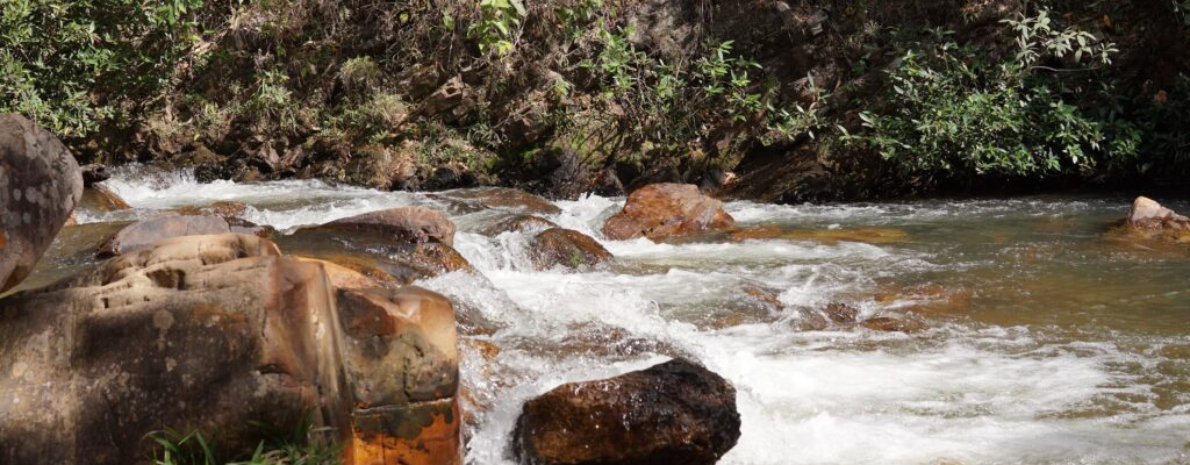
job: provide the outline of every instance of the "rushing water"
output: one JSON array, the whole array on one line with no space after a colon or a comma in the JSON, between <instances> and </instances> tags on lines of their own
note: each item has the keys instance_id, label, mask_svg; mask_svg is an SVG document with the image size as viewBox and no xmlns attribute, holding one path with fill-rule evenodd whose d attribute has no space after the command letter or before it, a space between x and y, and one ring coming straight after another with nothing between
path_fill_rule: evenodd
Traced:
<instances>
[{"instance_id":1,"label":"rushing water","mask_svg":"<svg viewBox=\"0 0 1190 465\"><path fill-rule=\"evenodd\" d=\"M1126 198L1043 198L790 206L729 202L727 208L742 226L779 226L788 230L843 231L874 227L897 232L873 243L825 238L726 240L670 244L602 239L597 227L623 204L621 199L593 197L557 204L564 212L548 219L599 239L616 257L610 268L587 271L534 271L524 252L529 235L510 232L494 238L471 233L500 215L490 211L454 216L461 229L455 245L484 275L449 274L419 284L451 296L462 310L488 322L489 330L466 336L502 349L489 360L470 342L464 344L463 376L472 412L468 460L475 464L506 464L509 433L523 402L564 382L605 377L649 366L676 354L695 358L734 383L743 420L743 437L721 463L746 465L831 464L1190 464L1190 251L1151 250L1104 238L1108 223L1126 214ZM251 205L247 219L285 230L385 208L414 204L443 207L425 195L336 187L310 181L197 184L185 176L124 172L107 183L136 209L112 214L80 213L82 223L148 216L156 210L230 199ZM887 316L924 323L928 329L907 333L808 324L832 301L860 308L861 319ZM759 288L780 300L780 308L753 296ZM1174 210L1190 211L1190 203L1168 202Z\"/></svg>"}]
</instances>

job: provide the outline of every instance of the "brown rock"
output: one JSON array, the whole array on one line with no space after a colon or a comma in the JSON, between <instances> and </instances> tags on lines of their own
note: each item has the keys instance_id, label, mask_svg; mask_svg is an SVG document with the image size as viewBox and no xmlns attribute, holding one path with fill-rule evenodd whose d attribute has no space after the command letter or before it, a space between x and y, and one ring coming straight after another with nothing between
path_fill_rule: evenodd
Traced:
<instances>
[{"instance_id":1,"label":"brown rock","mask_svg":"<svg viewBox=\"0 0 1190 465\"><path fill-rule=\"evenodd\" d=\"M304 228L304 230L330 230L380 236L394 243L422 244L433 242L452 246L456 227L442 212L420 207L399 207L392 209L374 212L333 221L324 225L311 228Z\"/></svg>"},{"instance_id":2,"label":"brown rock","mask_svg":"<svg viewBox=\"0 0 1190 465\"><path fill-rule=\"evenodd\" d=\"M1145 197L1138 197L1133 204L1126 222L1126 232L1132 236L1144 239L1154 239L1167 242L1180 243L1190 243L1190 218L1180 215L1150 199Z\"/></svg>"},{"instance_id":3,"label":"brown rock","mask_svg":"<svg viewBox=\"0 0 1190 465\"><path fill-rule=\"evenodd\" d=\"M416 288L331 290L325 264L281 257L276 245L252 235L179 237L108 261L43 290L20 293L0 301L0 356L14 364L12 370L0 370L0 397L19 400L0 414L0 463L44 464L85 463L98 465L147 463L146 433L169 427L184 431L219 432L220 446L226 450L251 450L261 439L253 421L292 426L313 412L314 427L329 427L332 442L344 444L346 464L461 464L460 414L457 402L458 365L452 304L442 296Z\"/></svg>"},{"instance_id":4,"label":"brown rock","mask_svg":"<svg viewBox=\"0 0 1190 465\"><path fill-rule=\"evenodd\" d=\"M859 310L846 304L836 302L826 306L823 311L831 322L838 323L852 323L856 322L859 314Z\"/></svg>"},{"instance_id":5,"label":"brown rock","mask_svg":"<svg viewBox=\"0 0 1190 465\"><path fill-rule=\"evenodd\" d=\"M77 208L83 210L103 213L131 209L130 205L125 202L120 196L107 187L102 185L95 185L84 190L82 197Z\"/></svg>"},{"instance_id":6,"label":"brown rock","mask_svg":"<svg viewBox=\"0 0 1190 465\"><path fill-rule=\"evenodd\" d=\"M511 217L504 219L482 230L482 234L489 236L496 236L506 232L513 232L540 231L558 227L555 223L536 216L528 215L516 215Z\"/></svg>"},{"instance_id":7,"label":"brown rock","mask_svg":"<svg viewBox=\"0 0 1190 465\"><path fill-rule=\"evenodd\" d=\"M218 201L209 205L203 206L186 206L173 209L173 212L187 216L215 216L227 219L241 217L247 212L248 206L242 202L232 201Z\"/></svg>"},{"instance_id":8,"label":"brown rock","mask_svg":"<svg viewBox=\"0 0 1190 465\"><path fill-rule=\"evenodd\" d=\"M0 370L0 397L7 401L0 419L0 463L122 465L147 463L146 434L168 427L186 431L220 432L220 445L229 450L251 450L261 439L250 423L257 420L279 425L295 424L313 411L315 425L331 427L339 442L348 439L351 404L338 347L339 332L333 298L319 266L279 257L275 246L251 235L180 237L148 249L118 257L44 290L23 292L0 300L0 353L10 369Z\"/></svg>"},{"instance_id":9,"label":"brown rock","mask_svg":"<svg viewBox=\"0 0 1190 465\"><path fill-rule=\"evenodd\" d=\"M90 188L96 184L110 179L111 175L107 170L106 166L99 164L89 164L80 166L80 171L84 184L84 188Z\"/></svg>"},{"instance_id":10,"label":"brown rock","mask_svg":"<svg viewBox=\"0 0 1190 465\"><path fill-rule=\"evenodd\" d=\"M500 187L482 187L447 191L433 195L431 198L447 203L450 208L460 213L470 213L490 209L499 209L510 210L529 215L549 215L561 213L561 209L544 198L517 189Z\"/></svg>"},{"instance_id":11,"label":"brown rock","mask_svg":"<svg viewBox=\"0 0 1190 465\"><path fill-rule=\"evenodd\" d=\"M922 331L928 329L927 325L920 321L909 319L899 319L888 317L877 317L864 320L861 324L863 327L874 331L887 332L900 332L909 333Z\"/></svg>"},{"instance_id":12,"label":"brown rock","mask_svg":"<svg viewBox=\"0 0 1190 465\"><path fill-rule=\"evenodd\" d=\"M456 271L475 271L466 259L450 246L434 242L415 244L391 240L383 235L345 231L320 227L303 229L289 235L275 237L276 241L286 253L328 261L361 273L370 278L386 284L410 284L420 279L425 279Z\"/></svg>"},{"instance_id":13,"label":"brown rock","mask_svg":"<svg viewBox=\"0 0 1190 465\"><path fill-rule=\"evenodd\" d=\"M678 184L652 184L637 190L630 194L622 211L608 220L602 230L605 236L614 240L622 240L644 237L654 240L675 236L692 235L729 229L734 226L734 220L722 207L722 202L700 193L697 186Z\"/></svg>"},{"instance_id":14,"label":"brown rock","mask_svg":"<svg viewBox=\"0 0 1190 465\"><path fill-rule=\"evenodd\" d=\"M377 287L381 284L376 280L367 276L360 272L328 261L301 257L294 257L300 261L320 264L324 270L332 287L339 289L360 289Z\"/></svg>"},{"instance_id":15,"label":"brown rock","mask_svg":"<svg viewBox=\"0 0 1190 465\"><path fill-rule=\"evenodd\" d=\"M357 410L353 417L353 464L460 464L462 441L460 416L456 399L459 387L457 338L453 308L448 298L414 286L399 289L372 289L342 290L338 292L339 315L344 332L345 364Z\"/></svg>"},{"instance_id":16,"label":"brown rock","mask_svg":"<svg viewBox=\"0 0 1190 465\"><path fill-rule=\"evenodd\" d=\"M520 463L536 465L572 464L712 465L735 445L740 435L740 418L735 405L735 389L726 381L702 367L680 359L610 379L566 384L526 403L513 434L514 451Z\"/></svg>"},{"instance_id":17,"label":"brown rock","mask_svg":"<svg viewBox=\"0 0 1190 465\"><path fill-rule=\"evenodd\" d=\"M538 270L543 270L561 266L572 268L579 268L592 267L605 263L612 258L611 253L595 240L577 231L560 228L551 228L537 235L530 244L532 261Z\"/></svg>"},{"instance_id":18,"label":"brown rock","mask_svg":"<svg viewBox=\"0 0 1190 465\"><path fill-rule=\"evenodd\" d=\"M231 232L229 225L224 219L212 216L198 216L164 215L130 224L114 235L99 248L98 256L107 257L119 255L146 248L164 240L178 237L189 236L227 234Z\"/></svg>"},{"instance_id":19,"label":"brown rock","mask_svg":"<svg viewBox=\"0 0 1190 465\"><path fill-rule=\"evenodd\" d=\"M13 114L0 115L0 206L3 210L0 225L0 292L11 289L28 276L40 258L50 246L57 233L66 222L81 199L83 183L78 166L68 149L50 132L38 127L24 117Z\"/></svg>"}]
</instances>

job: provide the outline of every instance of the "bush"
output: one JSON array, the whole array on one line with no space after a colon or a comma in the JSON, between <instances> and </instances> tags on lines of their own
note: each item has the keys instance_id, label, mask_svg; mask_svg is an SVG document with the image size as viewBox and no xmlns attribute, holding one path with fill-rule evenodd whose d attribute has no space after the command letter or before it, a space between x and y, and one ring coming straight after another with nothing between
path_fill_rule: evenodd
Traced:
<instances>
[{"instance_id":1,"label":"bush","mask_svg":"<svg viewBox=\"0 0 1190 465\"><path fill-rule=\"evenodd\" d=\"M65 137L84 137L109 120L125 115L130 110L119 105L123 101L146 103L166 83L171 72L194 40L198 28L192 19L203 0L165 0L147 3L140 0L4 0L0 13L0 99L0 111L22 113Z\"/></svg>"},{"instance_id":2,"label":"bush","mask_svg":"<svg viewBox=\"0 0 1190 465\"><path fill-rule=\"evenodd\" d=\"M1012 35L1014 56L1006 60L992 58L993 49L979 45L955 43L948 31L932 30L932 37L908 51L891 71L887 110L860 114L867 132L846 138L868 145L907 174L944 178L979 175L1024 176L1086 171L1104 163L1115 163L1137 155L1138 130L1130 124L1103 119L1072 103L1094 101L1098 96L1076 89L1088 86L1070 85L1109 63L1115 47L1075 28L1058 29L1044 10L1036 15L1003 22Z\"/></svg>"}]
</instances>

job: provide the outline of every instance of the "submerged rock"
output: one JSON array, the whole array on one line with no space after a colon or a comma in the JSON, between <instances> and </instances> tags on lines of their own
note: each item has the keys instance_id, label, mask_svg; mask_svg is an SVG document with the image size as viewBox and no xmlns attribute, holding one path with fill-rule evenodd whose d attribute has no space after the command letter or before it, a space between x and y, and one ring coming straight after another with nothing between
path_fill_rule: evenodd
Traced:
<instances>
[{"instance_id":1,"label":"submerged rock","mask_svg":"<svg viewBox=\"0 0 1190 465\"><path fill-rule=\"evenodd\" d=\"M535 236L530 245L532 262L537 270L544 270L560 266L571 268L585 268L592 267L605 263L612 258L612 254L594 239L574 230L559 228L553 228L542 232Z\"/></svg>"},{"instance_id":2,"label":"submerged rock","mask_svg":"<svg viewBox=\"0 0 1190 465\"><path fill-rule=\"evenodd\" d=\"M735 445L740 435L740 417L735 404L735 389L726 380L698 365L677 359L647 369L604 380L565 384L526 403L513 434L514 452L521 464L538 465L568 464L615 465L619 464L686 465L708 465L714 463Z\"/></svg>"},{"instance_id":3,"label":"submerged rock","mask_svg":"<svg viewBox=\"0 0 1190 465\"><path fill-rule=\"evenodd\" d=\"M561 209L544 198L516 189L500 187L483 187L448 191L435 194L430 198L446 203L453 210L459 213L471 213L488 209L498 209L513 210L523 214L538 215L549 215L561 213Z\"/></svg>"},{"instance_id":4,"label":"submerged rock","mask_svg":"<svg viewBox=\"0 0 1190 465\"><path fill-rule=\"evenodd\" d=\"M722 202L700 193L697 186L680 184L652 184L639 189L630 194L622 211L609 219L602 228L603 234L610 239L623 240L644 237L654 240L675 236L685 236L727 230L734 226L734 220L723 208Z\"/></svg>"},{"instance_id":5,"label":"submerged rock","mask_svg":"<svg viewBox=\"0 0 1190 465\"><path fill-rule=\"evenodd\" d=\"M393 243L421 244L426 243L439 243L452 246L456 229L453 222L441 212L421 207L399 207L391 209L368 213L338 220L319 226L303 229L303 231L310 230L337 231L381 236Z\"/></svg>"},{"instance_id":6,"label":"submerged rock","mask_svg":"<svg viewBox=\"0 0 1190 465\"><path fill-rule=\"evenodd\" d=\"M52 133L38 127L24 117L13 114L0 115L0 206L3 210L0 223L0 292L13 288L28 276L62 227L68 220L82 196L83 182L78 166L69 150Z\"/></svg>"},{"instance_id":7,"label":"submerged rock","mask_svg":"<svg viewBox=\"0 0 1190 465\"><path fill-rule=\"evenodd\" d=\"M841 242L857 242L875 244L882 244L903 242L909 238L908 233L900 229L877 228L810 230L806 229L786 230L776 226L765 226L738 230L729 234L729 239L733 241L777 239L799 241L813 241L831 245Z\"/></svg>"},{"instance_id":8,"label":"submerged rock","mask_svg":"<svg viewBox=\"0 0 1190 465\"><path fill-rule=\"evenodd\" d=\"M98 251L98 257L109 257L124 254L149 247L164 240L178 237L189 236L226 234L232 232L228 222L222 218L211 216L163 215L130 224L115 234L102 245Z\"/></svg>"},{"instance_id":9,"label":"submerged rock","mask_svg":"<svg viewBox=\"0 0 1190 465\"><path fill-rule=\"evenodd\" d=\"M249 207L243 202L231 201L218 201L208 205L202 206L187 206L175 208L172 211L181 215L196 216L215 216L227 219L234 218L238 218L244 216Z\"/></svg>"},{"instance_id":10,"label":"submerged rock","mask_svg":"<svg viewBox=\"0 0 1190 465\"><path fill-rule=\"evenodd\" d=\"M528 215L517 215L504 219L483 229L481 233L487 236L495 236L507 232L515 232L540 231L557 227L555 223L536 216Z\"/></svg>"}]
</instances>

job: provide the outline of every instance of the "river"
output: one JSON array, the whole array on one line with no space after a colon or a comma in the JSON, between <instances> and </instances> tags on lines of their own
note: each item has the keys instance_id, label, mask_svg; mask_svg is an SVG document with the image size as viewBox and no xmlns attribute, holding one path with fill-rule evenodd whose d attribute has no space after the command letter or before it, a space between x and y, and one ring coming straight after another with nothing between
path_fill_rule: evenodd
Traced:
<instances>
[{"instance_id":1,"label":"river","mask_svg":"<svg viewBox=\"0 0 1190 465\"><path fill-rule=\"evenodd\" d=\"M455 246L483 275L453 273L418 283L452 297L467 318L482 321L487 329L466 336L501 349L490 359L472 344L464 344L463 378L473 416L468 427L470 464L507 464L508 437L523 402L564 382L605 377L646 367L676 354L695 358L736 385L743 423L741 440L721 463L744 465L845 464L1190 464L1190 252L1180 248L1152 250L1104 236L1109 223L1124 216L1131 199L1120 197L1047 197L783 206L732 201L726 205L741 227L779 226L783 238L732 240L722 237L662 245L645 240L609 241L599 235L599 225L622 205L623 198L592 197L555 203L563 212L547 219L597 238L616 257L607 269L535 272L524 252L529 235L511 232L492 238L473 232L506 213L494 210L452 216L460 229ZM144 217L161 209L233 199L250 205L247 219L283 230L401 205L443 206L425 195L329 186L315 181L198 184L185 174L123 170L106 183L135 208L115 213L78 212L81 224ZM837 301L858 308L861 320L886 317L915 324L915 332L881 332L857 326L819 324L821 309ZM1190 202L1166 202L1173 210L1190 211Z\"/></svg>"}]
</instances>

